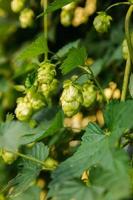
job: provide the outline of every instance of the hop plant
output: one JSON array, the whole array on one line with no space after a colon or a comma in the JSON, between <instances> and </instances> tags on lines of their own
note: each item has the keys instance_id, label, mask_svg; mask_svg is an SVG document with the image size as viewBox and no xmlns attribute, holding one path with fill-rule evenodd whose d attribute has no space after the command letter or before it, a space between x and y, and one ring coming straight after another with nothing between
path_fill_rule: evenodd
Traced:
<instances>
[{"instance_id":1,"label":"hop plant","mask_svg":"<svg viewBox=\"0 0 133 200\"><path fill-rule=\"evenodd\" d=\"M83 106L88 108L89 107L95 102L97 94L97 92L94 85L91 81L87 81L89 82L84 83L82 87L83 102L82 104Z\"/></svg>"},{"instance_id":2,"label":"hop plant","mask_svg":"<svg viewBox=\"0 0 133 200\"><path fill-rule=\"evenodd\" d=\"M25 0L12 0L11 3L11 7L12 11L16 13L21 11L22 10L24 6Z\"/></svg>"},{"instance_id":3,"label":"hop plant","mask_svg":"<svg viewBox=\"0 0 133 200\"><path fill-rule=\"evenodd\" d=\"M93 24L97 32L102 33L107 32L109 28L111 23L112 17L108 15L104 12L100 12L99 11L98 16L96 16L93 22Z\"/></svg>"},{"instance_id":4,"label":"hop plant","mask_svg":"<svg viewBox=\"0 0 133 200\"><path fill-rule=\"evenodd\" d=\"M17 106L15 110L16 117L21 121L25 121L29 120L29 119L31 116L33 112L32 106L30 102L28 102L26 97L21 97L17 99Z\"/></svg>"},{"instance_id":5,"label":"hop plant","mask_svg":"<svg viewBox=\"0 0 133 200\"><path fill-rule=\"evenodd\" d=\"M4 150L2 150L2 154L1 155L5 163L10 165L11 164L17 159L17 155L8 151Z\"/></svg>"},{"instance_id":6,"label":"hop plant","mask_svg":"<svg viewBox=\"0 0 133 200\"><path fill-rule=\"evenodd\" d=\"M77 84L70 80L66 80L68 81L65 81L63 87L64 89L62 94L60 98L61 103L62 107L63 110L66 116L70 117L77 113L78 112L81 105L83 99L82 98L81 87Z\"/></svg>"},{"instance_id":7,"label":"hop plant","mask_svg":"<svg viewBox=\"0 0 133 200\"><path fill-rule=\"evenodd\" d=\"M20 22L22 28L26 28L32 26L33 22L34 14L33 10L29 9L30 8L25 8L25 9L21 11L19 18Z\"/></svg>"},{"instance_id":8,"label":"hop plant","mask_svg":"<svg viewBox=\"0 0 133 200\"><path fill-rule=\"evenodd\" d=\"M48 100L53 95L56 93L58 85L58 81L59 80L55 79L56 72L55 67L55 65L48 62L46 62L41 64L39 69L38 70L37 78L38 88L39 92L42 93L46 100Z\"/></svg>"}]
</instances>

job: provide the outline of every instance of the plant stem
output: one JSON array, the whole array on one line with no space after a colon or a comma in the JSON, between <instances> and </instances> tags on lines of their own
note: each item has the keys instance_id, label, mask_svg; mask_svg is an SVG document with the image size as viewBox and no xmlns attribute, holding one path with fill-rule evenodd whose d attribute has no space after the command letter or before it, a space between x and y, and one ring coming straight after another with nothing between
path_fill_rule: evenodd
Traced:
<instances>
[{"instance_id":1,"label":"plant stem","mask_svg":"<svg viewBox=\"0 0 133 200\"><path fill-rule=\"evenodd\" d=\"M131 5L131 3L129 2L117 2L119 3L115 3L111 5L105 10L106 12L110 10L111 8L122 5Z\"/></svg>"},{"instance_id":2,"label":"plant stem","mask_svg":"<svg viewBox=\"0 0 133 200\"><path fill-rule=\"evenodd\" d=\"M19 152L12 152L23 158L29 160L33 162L35 162L41 165L44 165L44 162L37 159L33 157L29 156L26 155Z\"/></svg>"},{"instance_id":3,"label":"plant stem","mask_svg":"<svg viewBox=\"0 0 133 200\"><path fill-rule=\"evenodd\" d=\"M88 69L82 66L80 66L78 67L84 70L90 75L90 73L93 79L100 91L103 97L108 104L108 100L105 96L103 90L101 86L95 77L92 70L90 68Z\"/></svg>"},{"instance_id":4,"label":"plant stem","mask_svg":"<svg viewBox=\"0 0 133 200\"><path fill-rule=\"evenodd\" d=\"M130 58L128 58L126 64L125 72L124 77L122 90L121 101L125 101L127 92L129 78L131 66L131 63Z\"/></svg>"},{"instance_id":5,"label":"plant stem","mask_svg":"<svg viewBox=\"0 0 133 200\"><path fill-rule=\"evenodd\" d=\"M130 24L131 16L133 12L133 5L131 5L128 10L126 15L125 22L125 34L127 42L129 52L129 56L132 62L133 65L133 51L131 39L130 32L130 26L129 28Z\"/></svg>"},{"instance_id":6,"label":"plant stem","mask_svg":"<svg viewBox=\"0 0 133 200\"><path fill-rule=\"evenodd\" d=\"M43 0L44 2L44 37L47 47L48 45L48 14L45 12L48 6L48 0ZM44 57L45 55L45 61L49 60L48 59L48 54L46 51Z\"/></svg>"},{"instance_id":7,"label":"plant stem","mask_svg":"<svg viewBox=\"0 0 133 200\"><path fill-rule=\"evenodd\" d=\"M128 59L127 59L125 71L124 76L123 85L122 90L121 101L125 101L127 92L129 79L131 68L131 61L133 65L133 50L131 40L130 31L129 24L130 26L130 21L133 10L133 5L131 5L128 10L127 13L125 20L125 32L128 48L129 52Z\"/></svg>"}]
</instances>

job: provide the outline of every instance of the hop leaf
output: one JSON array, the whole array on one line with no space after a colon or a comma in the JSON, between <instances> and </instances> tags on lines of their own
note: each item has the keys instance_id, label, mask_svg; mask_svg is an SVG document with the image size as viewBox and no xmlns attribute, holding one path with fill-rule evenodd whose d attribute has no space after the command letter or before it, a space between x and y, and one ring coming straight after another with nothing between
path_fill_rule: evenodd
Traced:
<instances>
[{"instance_id":1,"label":"hop leaf","mask_svg":"<svg viewBox=\"0 0 133 200\"><path fill-rule=\"evenodd\" d=\"M112 19L112 17L108 15L104 12L100 12L99 11L98 16L95 17L93 24L97 32L102 33L107 32L110 26L110 23Z\"/></svg>"}]
</instances>

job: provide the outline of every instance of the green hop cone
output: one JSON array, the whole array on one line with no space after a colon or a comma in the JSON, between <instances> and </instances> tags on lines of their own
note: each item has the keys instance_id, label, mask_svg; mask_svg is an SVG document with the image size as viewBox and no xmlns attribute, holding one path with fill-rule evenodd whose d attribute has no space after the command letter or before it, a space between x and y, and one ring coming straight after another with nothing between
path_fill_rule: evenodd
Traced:
<instances>
[{"instance_id":1,"label":"green hop cone","mask_svg":"<svg viewBox=\"0 0 133 200\"><path fill-rule=\"evenodd\" d=\"M12 0L11 3L11 7L12 11L16 13L21 11L23 9L25 2L25 0Z\"/></svg>"},{"instance_id":2,"label":"green hop cone","mask_svg":"<svg viewBox=\"0 0 133 200\"><path fill-rule=\"evenodd\" d=\"M29 120L29 119L31 116L33 112L32 106L30 102L28 102L26 97L22 98L24 97L19 97L21 98L18 98L17 102L17 106L15 110L16 117L21 121L25 121Z\"/></svg>"},{"instance_id":3,"label":"green hop cone","mask_svg":"<svg viewBox=\"0 0 133 200\"><path fill-rule=\"evenodd\" d=\"M55 65L48 62L45 62L41 64L39 70L38 68L38 73L37 77L38 83L42 84L43 83L50 83L53 79L56 74Z\"/></svg>"},{"instance_id":4,"label":"green hop cone","mask_svg":"<svg viewBox=\"0 0 133 200\"><path fill-rule=\"evenodd\" d=\"M28 102L30 102L30 104L33 110L38 110L42 108L44 105L45 107L45 102L44 102L42 97L41 94L37 93L33 90L32 89L28 91L26 95L27 101Z\"/></svg>"},{"instance_id":5,"label":"green hop cone","mask_svg":"<svg viewBox=\"0 0 133 200\"><path fill-rule=\"evenodd\" d=\"M39 67L37 77L38 88L39 92L45 97L46 101L50 98L56 93L58 86L58 81L59 80L55 79L56 72L55 67L57 67L53 64L48 62L44 62L40 65L40 69Z\"/></svg>"},{"instance_id":6,"label":"green hop cone","mask_svg":"<svg viewBox=\"0 0 133 200\"><path fill-rule=\"evenodd\" d=\"M17 159L17 155L8 151L4 150L2 151L2 155L1 155L5 163L10 165L11 164Z\"/></svg>"},{"instance_id":7,"label":"green hop cone","mask_svg":"<svg viewBox=\"0 0 133 200\"><path fill-rule=\"evenodd\" d=\"M111 23L112 17L106 14L106 12L98 12L98 16L96 16L93 22L93 24L97 32L102 33L107 32L109 28Z\"/></svg>"},{"instance_id":8,"label":"green hop cone","mask_svg":"<svg viewBox=\"0 0 133 200\"><path fill-rule=\"evenodd\" d=\"M82 89L83 101L82 105L87 108L91 106L95 101L97 96L97 92L94 85L91 81L87 81L89 82L83 84Z\"/></svg>"},{"instance_id":9,"label":"green hop cone","mask_svg":"<svg viewBox=\"0 0 133 200\"><path fill-rule=\"evenodd\" d=\"M71 24L73 15L71 11L69 11L62 9L60 16L60 20L62 25L67 27L68 26L72 25Z\"/></svg>"},{"instance_id":10,"label":"green hop cone","mask_svg":"<svg viewBox=\"0 0 133 200\"><path fill-rule=\"evenodd\" d=\"M64 89L60 99L62 107L63 110L66 115L66 116L70 117L77 113L79 111L83 98L82 100L82 95L80 86L78 84L74 84L73 82L69 80L70 81L65 81L64 84Z\"/></svg>"},{"instance_id":11,"label":"green hop cone","mask_svg":"<svg viewBox=\"0 0 133 200\"><path fill-rule=\"evenodd\" d=\"M53 79L53 81L49 84L43 84L40 86L40 90L45 98L47 99L55 94L56 94L58 86L58 82L59 83L57 79Z\"/></svg>"},{"instance_id":12,"label":"green hop cone","mask_svg":"<svg viewBox=\"0 0 133 200\"><path fill-rule=\"evenodd\" d=\"M19 18L20 23L22 28L26 28L32 26L33 22L34 14L33 10L28 8L25 8L25 9L21 11Z\"/></svg>"}]
</instances>

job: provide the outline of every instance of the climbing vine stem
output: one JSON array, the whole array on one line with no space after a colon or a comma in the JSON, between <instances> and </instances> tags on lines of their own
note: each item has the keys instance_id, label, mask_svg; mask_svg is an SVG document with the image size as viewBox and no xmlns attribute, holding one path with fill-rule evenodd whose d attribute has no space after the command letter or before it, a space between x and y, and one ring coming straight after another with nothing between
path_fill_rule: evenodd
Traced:
<instances>
[{"instance_id":1,"label":"climbing vine stem","mask_svg":"<svg viewBox=\"0 0 133 200\"><path fill-rule=\"evenodd\" d=\"M44 2L44 7L43 5L44 9L44 37L46 45L48 46L48 15L46 11L48 6L48 0L43 0ZM46 51L44 57L45 55L45 61L48 60L48 54Z\"/></svg>"},{"instance_id":2,"label":"climbing vine stem","mask_svg":"<svg viewBox=\"0 0 133 200\"><path fill-rule=\"evenodd\" d=\"M128 10L127 13L125 20L125 32L128 48L129 52L128 59L127 59L125 71L124 76L123 85L122 90L121 101L125 101L127 92L129 79L131 68L131 64L133 64L133 49L131 41L130 28L130 22L133 11L133 5L131 5Z\"/></svg>"},{"instance_id":3,"label":"climbing vine stem","mask_svg":"<svg viewBox=\"0 0 133 200\"><path fill-rule=\"evenodd\" d=\"M119 3L115 3L110 6L106 8L105 12L106 12L113 8L114 7L122 5L131 5L131 3L129 2L117 2Z\"/></svg>"}]
</instances>

